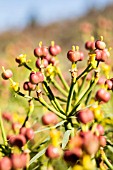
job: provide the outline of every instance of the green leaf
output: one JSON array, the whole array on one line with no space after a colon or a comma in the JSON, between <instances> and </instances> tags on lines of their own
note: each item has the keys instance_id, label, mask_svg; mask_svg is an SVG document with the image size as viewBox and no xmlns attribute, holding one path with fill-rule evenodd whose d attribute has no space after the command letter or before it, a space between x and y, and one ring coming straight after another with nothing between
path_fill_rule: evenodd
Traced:
<instances>
[{"instance_id":1,"label":"green leaf","mask_svg":"<svg viewBox=\"0 0 113 170\"><path fill-rule=\"evenodd\" d=\"M113 154L113 147L109 145L107 147Z\"/></svg>"},{"instance_id":2,"label":"green leaf","mask_svg":"<svg viewBox=\"0 0 113 170\"><path fill-rule=\"evenodd\" d=\"M71 130L67 130L64 134L63 140L62 143L62 148L63 150L66 146L69 140L69 137L71 133Z\"/></svg>"},{"instance_id":3,"label":"green leaf","mask_svg":"<svg viewBox=\"0 0 113 170\"><path fill-rule=\"evenodd\" d=\"M36 133L34 134L39 133L43 131L50 130L50 129L58 127L64 124L65 121L62 121L58 123L54 126L41 129L40 129L34 132Z\"/></svg>"},{"instance_id":4,"label":"green leaf","mask_svg":"<svg viewBox=\"0 0 113 170\"><path fill-rule=\"evenodd\" d=\"M34 162L40 157L44 154L47 148L48 147L45 148L36 154L29 162L29 166Z\"/></svg>"}]
</instances>

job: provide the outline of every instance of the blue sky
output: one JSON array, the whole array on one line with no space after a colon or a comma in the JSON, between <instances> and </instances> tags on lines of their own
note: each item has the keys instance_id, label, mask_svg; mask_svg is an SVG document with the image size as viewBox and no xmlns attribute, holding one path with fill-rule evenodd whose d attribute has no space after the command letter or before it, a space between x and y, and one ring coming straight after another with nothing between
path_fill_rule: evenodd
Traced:
<instances>
[{"instance_id":1,"label":"blue sky","mask_svg":"<svg viewBox=\"0 0 113 170\"><path fill-rule=\"evenodd\" d=\"M30 17L32 16L36 16L37 19L40 24L45 25L59 20L68 19L81 16L93 7L94 8L101 8L106 6L111 3L113 3L113 0L0 0L0 31L4 31L10 28L15 27L24 27L28 22Z\"/></svg>"}]
</instances>

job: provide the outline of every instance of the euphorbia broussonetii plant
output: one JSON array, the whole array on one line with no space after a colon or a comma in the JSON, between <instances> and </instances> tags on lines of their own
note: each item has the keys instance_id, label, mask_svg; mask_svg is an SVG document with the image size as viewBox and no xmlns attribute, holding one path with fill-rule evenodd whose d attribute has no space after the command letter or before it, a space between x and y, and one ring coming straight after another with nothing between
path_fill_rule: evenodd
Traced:
<instances>
[{"instance_id":1,"label":"euphorbia broussonetii plant","mask_svg":"<svg viewBox=\"0 0 113 170\"><path fill-rule=\"evenodd\" d=\"M69 49L65 58L66 62L71 62L71 68L69 69L70 75L70 81L66 81L60 68L60 63L57 56L61 54L61 47L52 41L50 46L45 46L40 41L39 46L34 49L33 53L36 60L33 69L30 65L25 54L18 55L15 60L18 64L19 67L25 67L28 71L28 78L23 84L23 89L19 85L19 83L14 81L12 70L3 68L2 77L5 81L9 80L14 93L24 98L28 101L28 112L18 132L17 131L10 135L6 133L3 124L2 118L12 124L14 123L12 119L6 119L6 115L0 118L1 129L4 143L0 145L2 156L0 160L0 170L4 170L3 164L7 165L5 170L9 170L21 168L22 169L53 169L59 164L63 164L65 169L80 170L100 170L109 169L113 170L113 161L109 156L109 149L113 150L113 144L109 134L113 135L113 131L110 123L106 121L106 114L103 108L112 100L113 81L110 72L106 71L106 67L111 67L107 63L108 58L110 57L110 53L105 42L103 40L102 36L97 40L90 40L85 43L85 47L88 52L88 56L87 58L78 46L72 46L72 49ZM30 119L33 115L34 110L36 103L40 103L45 108L45 112L41 117L41 121L37 120L42 124L36 129L34 131L32 127L28 127ZM36 136L43 131L48 133L48 137L37 145L37 140L35 140ZM84 68L80 69L80 62L84 63L84 59L88 61ZM97 83L104 73L104 79L103 83ZM18 154L14 152L15 147L19 149ZM86 77L91 73L90 79ZM112 116L108 118L112 121Z\"/></svg>"}]
</instances>

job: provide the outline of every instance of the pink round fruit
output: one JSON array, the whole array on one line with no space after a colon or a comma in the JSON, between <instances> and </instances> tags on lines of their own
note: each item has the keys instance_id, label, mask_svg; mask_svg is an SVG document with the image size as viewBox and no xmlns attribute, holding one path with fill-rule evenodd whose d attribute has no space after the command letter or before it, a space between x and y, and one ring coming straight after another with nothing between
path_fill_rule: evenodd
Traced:
<instances>
[{"instance_id":1,"label":"pink round fruit","mask_svg":"<svg viewBox=\"0 0 113 170\"><path fill-rule=\"evenodd\" d=\"M101 61L102 59L102 50L96 49L95 52L96 55L95 58L97 61Z\"/></svg>"},{"instance_id":2,"label":"pink round fruit","mask_svg":"<svg viewBox=\"0 0 113 170\"><path fill-rule=\"evenodd\" d=\"M105 147L106 145L106 138L103 136L99 136L99 140L100 146Z\"/></svg>"},{"instance_id":3,"label":"pink round fruit","mask_svg":"<svg viewBox=\"0 0 113 170\"><path fill-rule=\"evenodd\" d=\"M105 42L98 40L95 42L95 47L98 49L103 50L107 47L106 46Z\"/></svg>"},{"instance_id":4,"label":"pink round fruit","mask_svg":"<svg viewBox=\"0 0 113 170\"><path fill-rule=\"evenodd\" d=\"M40 83L44 81L44 75L40 72L35 72L37 73L31 72L30 75L30 81L32 84L36 84Z\"/></svg>"},{"instance_id":5,"label":"pink round fruit","mask_svg":"<svg viewBox=\"0 0 113 170\"><path fill-rule=\"evenodd\" d=\"M97 100L102 101L106 103L110 100L110 93L105 90L105 89L102 88L100 89L96 92L96 97L95 95L96 99Z\"/></svg>"},{"instance_id":6,"label":"pink round fruit","mask_svg":"<svg viewBox=\"0 0 113 170\"><path fill-rule=\"evenodd\" d=\"M36 89L36 85L31 83L32 82L27 81L25 83L24 81L23 88L24 90L29 91L34 91Z\"/></svg>"},{"instance_id":7,"label":"pink round fruit","mask_svg":"<svg viewBox=\"0 0 113 170\"><path fill-rule=\"evenodd\" d=\"M49 53L53 56L54 56L58 55L61 51L61 47L58 45L51 45L49 48Z\"/></svg>"},{"instance_id":8,"label":"pink round fruit","mask_svg":"<svg viewBox=\"0 0 113 170\"><path fill-rule=\"evenodd\" d=\"M7 121L12 122L13 119L11 114L8 112L3 112L2 115L3 119L5 119Z\"/></svg>"},{"instance_id":9,"label":"pink round fruit","mask_svg":"<svg viewBox=\"0 0 113 170\"><path fill-rule=\"evenodd\" d=\"M72 137L69 142L69 148L72 149L76 147L81 147L83 143L83 141L82 137L79 136L79 135L75 135L77 136Z\"/></svg>"},{"instance_id":10,"label":"pink round fruit","mask_svg":"<svg viewBox=\"0 0 113 170\"><path fill-rule=\"evenodd\" d=\"M57 117L54 113L50 112L51 113L48 113L42 116L42 122L44 125L48 125L55 124L53 125L57 124L58 121Z\"/></svg>"},{"instance_id":11,"label":"pink round fruit","mask_svg":"<svg viewBox=\"0 0 113 170\"><path fill-rule=\"evenodd\" d=\"M94 120L94 116L93 112L89 109L86 109L78 111L77 116L78 121L79 121L85 124Z\"/></svg>"},{"instance_id":12,"label":"pink round fruit","mask_svg":"<svg viewBox=\"0 0 113 170\"><path fill-rule=\"evenodd\" d=\"M12 71L8 69L6 70L2 73L2 77L5 81L6 80L12 77L13 75Z\"/></svg>"},{"instance_id":13,"label":"pink round fruit","mask_svg":"<svg viewBox=\"0 0 113 170\"><path fill-rule=\"evenodd\" d=\"M38 59L37 59L36 63L36 67L40 69L41 67L46 68L48 65L48 60L46 59L41 60L40 58Z\"/></svg>"},{"instance_id":14,"label":"pink round fruit","mask_svg":"<svg viewBox=\"0 0 113 170\"><path fill-rule=\"evenodd\" d=\"M46 150L45 155L49 158L54 159L59 157L60 155L59 150L60 149L51 145L50 144Z\"/></svg>"},{"instance_id":15,"label":"pink round fruit","mask_svg":"<svg viewBox=\"0 0 113 170\"><path fill-rule=\"evenodd\" d=\"M42 56L44 57L48 55L48 48L46 46L42 46L41 48L42 52Z\"/></svg>"},{"instance_id":16,"label":"pink round fruit","mask_svg":"<svg viewBox=\"0 0 113 170\"><path fill-rule=\"evenodd\" d=\"M25 135L27 127L26 129L26 127L22 127L22 129L21 127L19 133L23 135L24 137Z\"/></svg>"},{"instance_id":17,"label":"pink round fruit","mask_svg":"<svg viewBox=\"0 0 113 170\"><path fill-rule=\"evenodd\" d=\"M17 134L19 135L13 135L9 137L9 144L12 146L18 146L20 148L25 145L26 141L26 138L21 134Z\"/></svg>"},{"instance_id":18,"label":"pink round fruit","mask_svg":"<svg viewBox=\"0 0 113 170\"><path fill-rule=\"evenodd\" d=\"M100 124L98 124L96 128L97 132L98 130L99 135L104 135L104 129L102 125Z\"/></svg>"},{"instance_id":19,"label":"pink round fruit","mask_svg":"<svg viewBox=\"0 0 113 170\"><path fill-rule=\"evenodd\" d=\"M75 62L80 60L81 59L81 55L79 51L77 51L69 50L67 54L67 58L72 62Z\"/></svg>"},{"instance_id":20,"label":"pink round fruit","mask_svg":"<svg viewBox=\"0 0 113 170\"><path fill-rule=\"evenodd\" d=\"M85 48L88 50L94 50L95 48L95 42L93 41L87 41L85 44Z\"/></svg>"},{"instance_id":21,"label":"pink round fruit","mask_svg":"<svg viewBox=\"0 0 113 170\"><path fill-rule=\"evenodd\" d=\"M84 59L84 53L82 52L80 52L80 57L79 61L85 60Z\"/></svg>"},{"instance_id":22,"label":"pink round fruit","mask_svg":"<svg viewBox=\"0 0 113 170\"><path fill-rule=\"evenodd\" d=\"M34 137L34 133L33 129L29 128L26 128L25 135L26 139L28 140L32 140Z\"/></svg>"},{"instance_id":23,"label":"pink round fruit","mask_svg":"<svg viewBox=\"0 0 113 170\"><path fill-rule=\"evenodd\" d=\"M83 142L83 147L86 152L91 155L96 153L98 151L99 147L99 140L97 136L92 133L92 131L89 131L85 132L81 131L80 134L81 138L82 136Z\"/></svg>"},{"instance_id":24,"label":"pink round fruit","mask_svg":"<svg viewBox=\"0 0 113 170\"><path fill-rule=\"evenodd\" d=\"M42 56L42 51L41 47L38 47L34 49L34 54L37 58L38 57Z\"/></svg>"},{"instance_id":25,"label":"pink round fruit","mask_svg":"<svg viewBox=\"0 0 113 170\"><path fill-rule=\"evenodd\" d=\"M85 139L83 145L84 150L89 154L92 155L96 154L99 148L99 140L97 136L93 134L91 134L93 135L88 137L90 138Z\"/></svg>"},{"instance_id":26,"label":"pink round fruit","mask_svg":"<svg viewBox=\"0 0 113 170\"><path fill-rule=\"evenodd\" d=\"M23 158L21 154L13 154L11 155L12 165L13 169L15 170L23 168L26 166L26 162L24 158L24 162L25 161L24 163L22 159L23 159Z\"/></svg>"},{"instance_id":27,"label":"pink round fruit","mask_svg":"<svg viewBox=\"0 0 113 170\"><path fill-rule=\"evenodd\" d=\"M76 164L74 163L81 157L83 153L81 148L74 147L76 148L72 150L68 150L64 151L64 159L67 163L68 162L72 164Z\"/></svg>"},{"instance_id":28,"label":"pink round fruit","mask_svg":"<svg viewBox=\"0 0 113 170\"><path fill-rule=\"evenodd\" d=\"M21 124L18 122L13 122L12 125L12 130L15 132L21 128Z\"/></svg>"},{"instance_id":29,"label":"pink round fruit","mask_svg":"<svg viewBox=\"0 0 113 170\"><path fill-rule=\"evenodd\" d=\"M105 82L105 86L106 85L108 90L112 90L113 88L113 82L109 79L108 78Z\"/></svg>"},{"instance_id":30,"label":"pink round fruit","mask_svg":"<svg viewBox=\"0 0 113 170\"><path fill-rule=\"evenodd\" d=\"M6 156L4 157L0 160L0 170L11 170L12 168L12 162L10 158Z\"/></svg>"}]
</instances>

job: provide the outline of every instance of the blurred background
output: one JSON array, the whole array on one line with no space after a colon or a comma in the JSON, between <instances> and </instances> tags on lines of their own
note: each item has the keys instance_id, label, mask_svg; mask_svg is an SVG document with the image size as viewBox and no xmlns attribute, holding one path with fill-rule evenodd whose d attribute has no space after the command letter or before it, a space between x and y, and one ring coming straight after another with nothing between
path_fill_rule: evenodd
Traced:
<instances>
[{"instance_id":1,"label":"blurred background","mask_svg":"<svg viewBox=\"0 0 113 170\"><path fill-rule=\"evenodd\" d=\"M58 1L52 0L23 0L25 1L19 0L21 1L15 0L10 0L9 2L6 0L3 1L1 0L0 5L0 14L1 12L0 19L0 31L5 31L14 27L18 29L23 28L24 28L33 21L40 25L45 26L55 22L63 21L64 20L77 19L82 16L87 14L89 11L94 10L100 10L105 8L109 5L111 5L113 4L113 0L87 0L87 4L85 0L69 0L71 1L65 0L56 0Z\"/></svg>"},{"instance_id":2,"label":"blurred background","mask_svg":"<svg viewBox=\"0 0 113 170\"><path fill-rule=\"evenodd\" d=\"M95 39L99 39L102 34L106 43L109 47L113 47L113 0L69 0L71 1L65 0L23 0L9 0L11 1L4 0L0 0L0 61L0 69L2 65L6 68L11 68L14 72L14 80L17 81L24 82L28 77L29 72L25 77L24 70L22 67L17 69L18 65L15 62L15 58L22 53L27 55L28 59L31 58L33 60L37 59L33 55L33 51L38 45L41 40L45 46L46 45L49 46L52 40L53 40L62 47L62 52L59 56L62 71L63 69L67 74L67 70L70 66L66 56L67 51L70 50L72 45L79 45L81 49L87 57L87 52L84 47L84 44L88 39L89 41L92 35ZM4 109L12 110L12 104L10 107L10 103L13 100L13 104L16 110L18 104L14 99L11 99L6 87L9 82L4 81L0 79L0 94L2 101L1 107ZM20 74L20 70L22 70L22 74ZM25 105L24 101L21 105ZM111 49L111 55L113 52ZM18 102L20 102L19 98ZM3 87L5 90L4 92Z\"/></svg>"},{"instance_id":3,"label":"blurred background","mask_svg":"<svg viewBox=\"0 0 113 170\"><path fill-rule=\"evenodd\" d=\"M79 32L82 32L86 34L91 34L95 36L96 32L98 28L97 25L102 27L101 30L106 29L111 29L112 25L112 16L113 0L87 0L87 2L83 0L56 0L58 1L52 0L26 0L22 1L12 0L9 1L5 0L3 1L1 0L0 5L0 37L1 41L0 44L0 48L4 46L3 43L2 35L9 34L8 40L13 43L15 38L17 39L25 36L30 39L32 44L32 37L37 39L37 44L40 39L45 40L45 42L53 39L62 45L65 41L65 46L70 45L70 40L72 44L75 43L75 37L78 44L81 38L81 33L78 35ZM12 37L10 40L10 36Z\"/></svg>"},{"instance_id":4,"label":"blurred background","mask_svg":"<svg viewBox=\"0 0 113 170\"><path fill-rule=\"evenodd\" d=\"M7 44L9 48L9 46L14 43L19 43L24 45L19 52L19 53L24 50L25 52L25 46L28 47L28 45L36 45L41 39L45 43L50 43L51 39L55 41L60 45L65 47L62 48L70 48L71 45L76 42L79 46L87 39L92 35L96 38L99 34L104 34L105 38L108 37L109 32L112 30L113 10L113 0L87 0L87 2L83 0L56 0L58 1L52 0L23 0L25 1L19 0L12 0L8 1L6 0L2 1L2 0L0 2L0 52L3 53L7 48ZM28 43L27 45L24 43Z\"/></svg>"}]
</instances>

